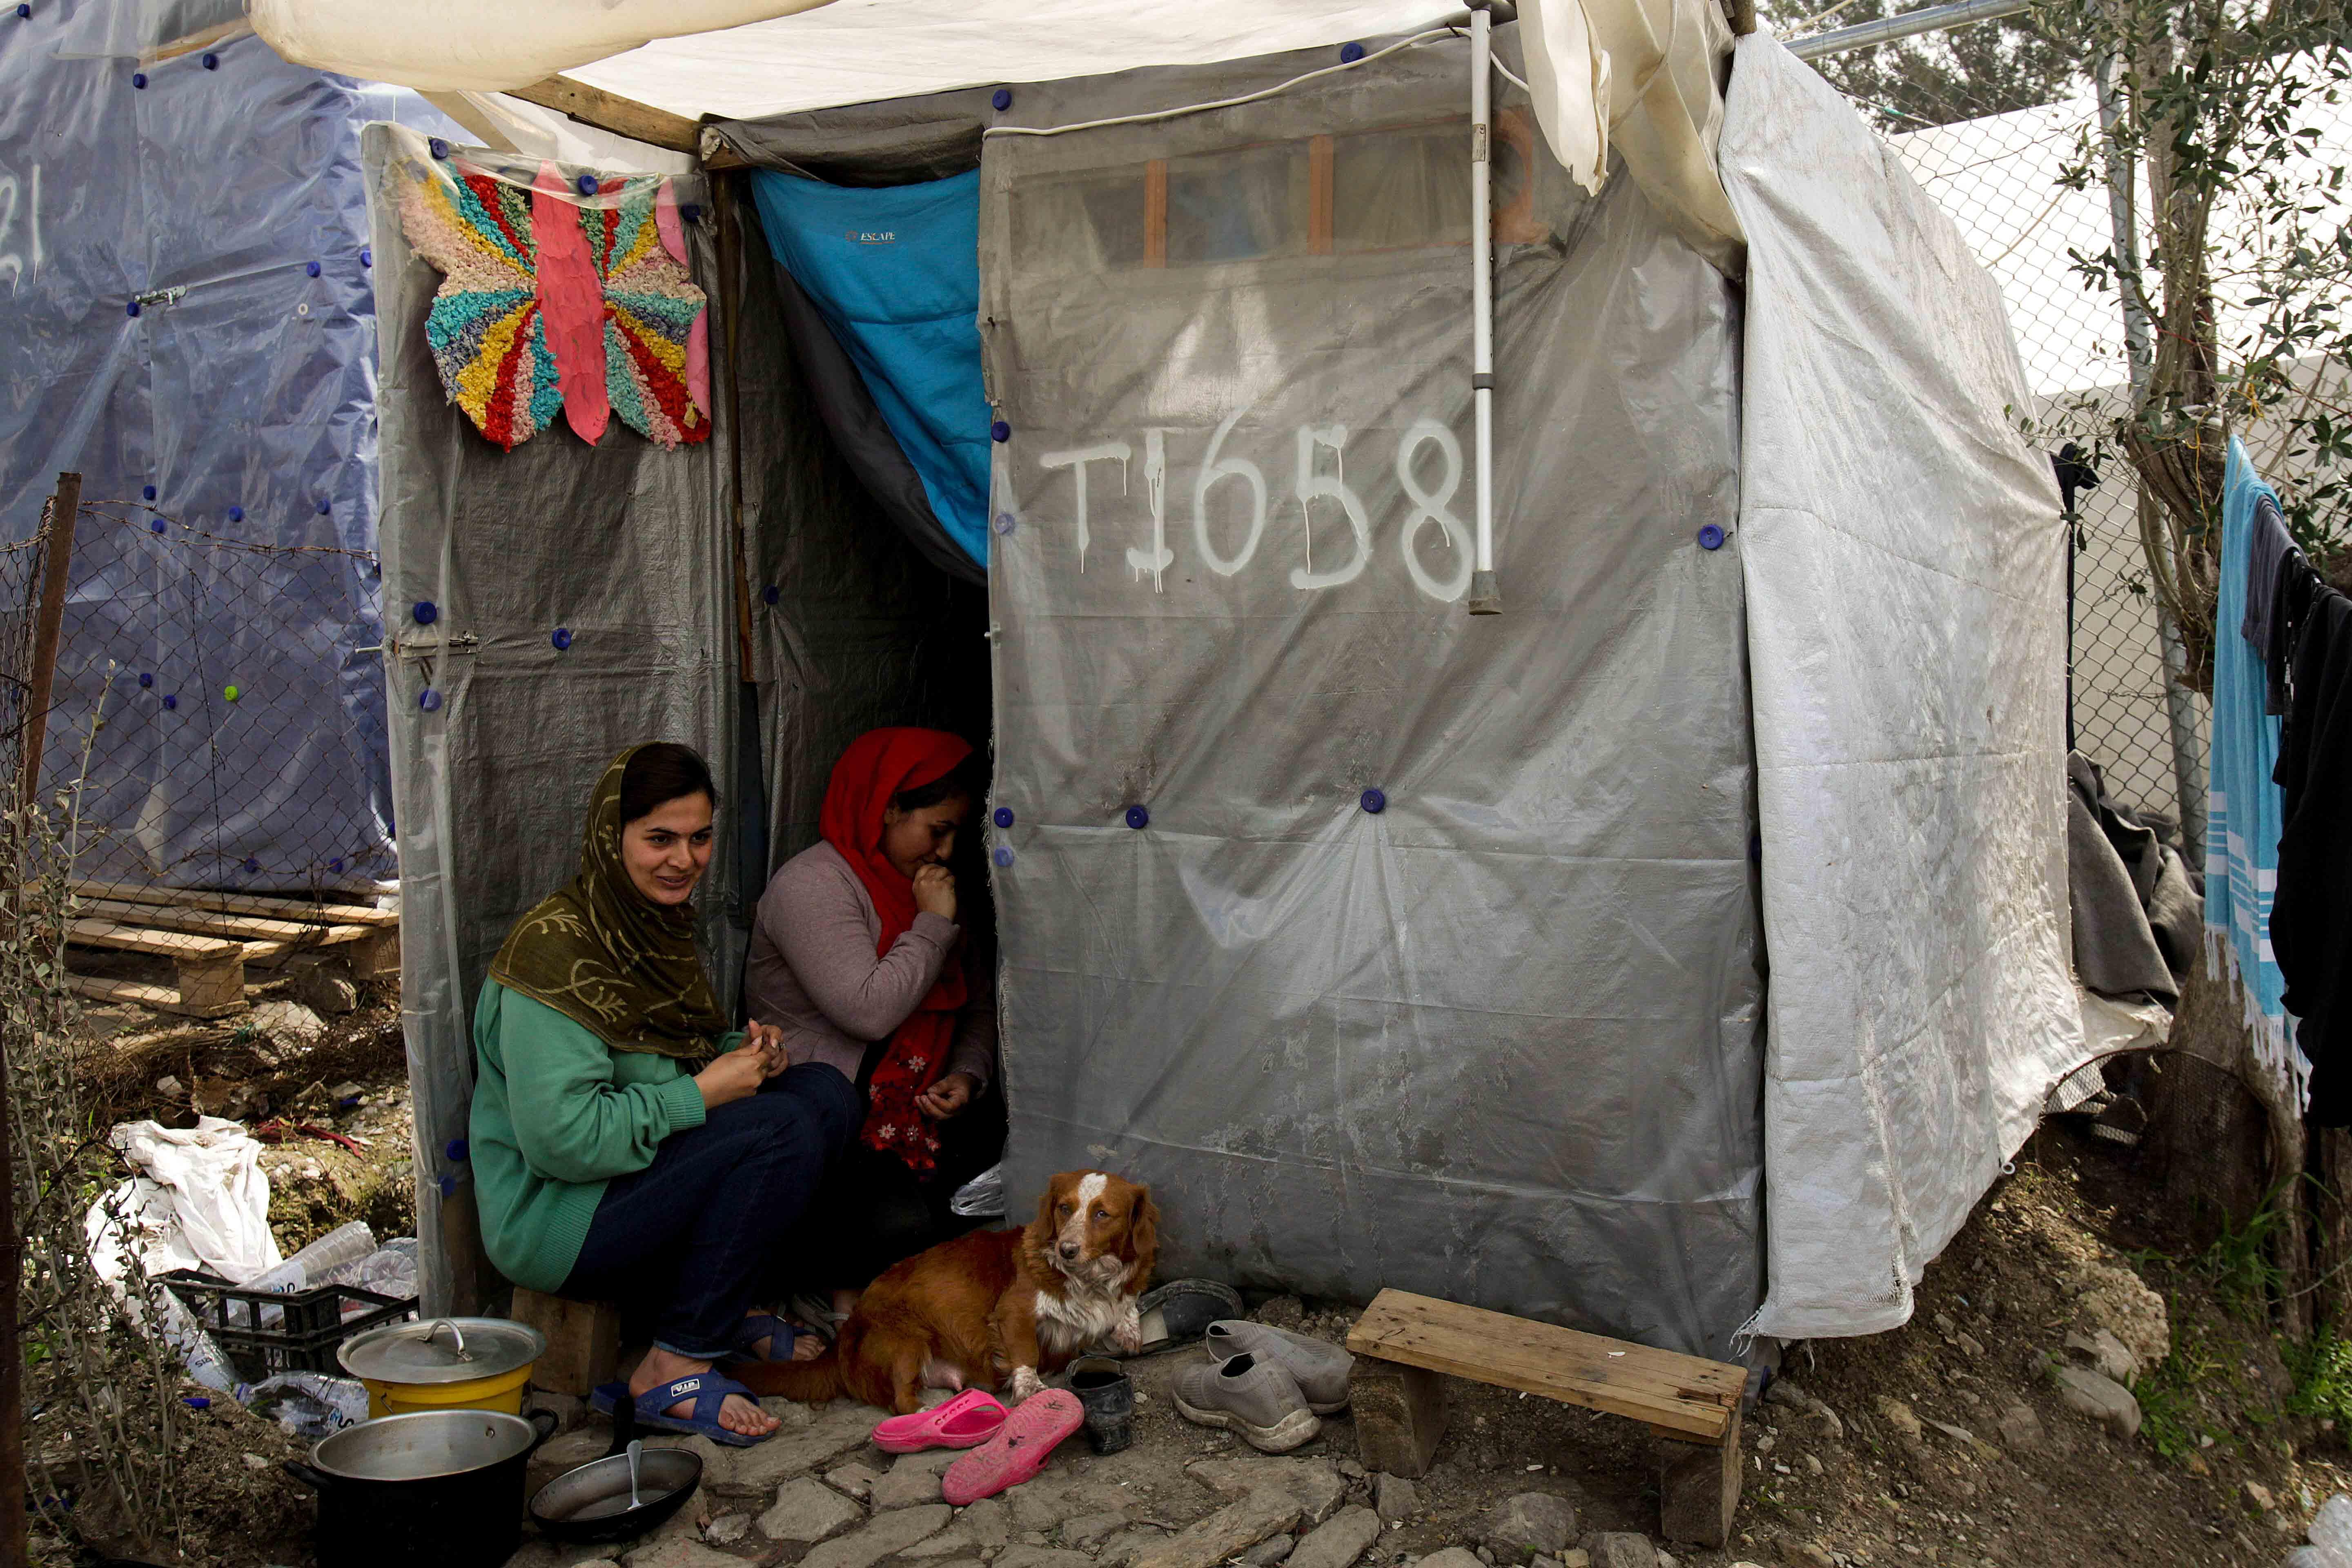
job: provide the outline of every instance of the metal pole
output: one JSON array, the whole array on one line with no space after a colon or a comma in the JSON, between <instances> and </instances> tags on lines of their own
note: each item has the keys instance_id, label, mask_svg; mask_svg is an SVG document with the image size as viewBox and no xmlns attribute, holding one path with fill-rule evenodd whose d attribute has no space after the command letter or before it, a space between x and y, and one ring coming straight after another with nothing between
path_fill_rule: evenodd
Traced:
<instances>
[{"instance_id":1,"label":"metal pole","mask_svg":"<svg viewBox=\"0 0 2352 1568\"><path fill-rule=\"evenodd\" d=\"M2133 413L2140 412L2152 366L2152 330L2145 301L2135 211L2135 186L2132 167L2121 152L2116 132L2122 114L2115 80L2116 58L2105 54L2095 64L2094 75L2103 142L2112 239L2116 256ZM2198 729L2194 695L2186 683L2186 649L2178 626L2159 598L2156 605L2183 858L2200 873L2204 865L2207 826L2205 754ZM2151 504L2143 492L2138 504Z\"/></svg>"},{"instance_id":2,"label":"metal pole","mask_svg":"<svg viewBox=\"0 0 2352 1568\"><path fill-rule=\"evenodd\" d=\"M1485 4L1475 4L1471 12L1472 226L1471 246L1474 271L1473 391L1475 428L1475 546L1467 609L1471 615L1496 615L1503 612L1493 566L1493 321L1491 206L1491 142L1492 16Z\"/></svg>"},{"instance_id":3,"label":"metal pole","mask_svg":"<svg viewBox=\"0 0 2352 1568\"><path fill-rule=\"evenodd\" d=\"M2019 14L2029 9L2033 0L1960 0L1955 4L1937 5L1893 17L1837 29L1792 41L1786 46L1798 58L1808 60L1881 44L1920 34Z\"/></svg>"},{"instance_id":4,"label":"metal pole","mask_svg":"<svg viewBox=\"0 0 2352 1568\"><path fill-rule=\"evenodd\" d=\"M81 484L79 473L60 473L49 510L44 554L44 575L37 615L26 704L20 730L20 773L16 802L26 810L37 805L47 711L50 705L63 609L69 585L68 571Z\"/></svg>"}]
</instances>

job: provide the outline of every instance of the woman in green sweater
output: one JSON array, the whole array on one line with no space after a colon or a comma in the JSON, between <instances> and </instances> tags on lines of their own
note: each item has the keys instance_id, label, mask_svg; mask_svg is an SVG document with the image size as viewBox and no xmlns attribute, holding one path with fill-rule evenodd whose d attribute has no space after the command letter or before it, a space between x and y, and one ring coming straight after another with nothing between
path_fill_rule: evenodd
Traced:
<instances>
[{"instance_id":1,"label":"woman in green sweater","mask_svg":"<svg viewBox=\"0 0 2352 1568\"><path fill-rule=\"evenodd\" d=\"M818 1348L752 1305L826 1169L856 1131L863 1107L850 1081L830 1065L789 1066L778 1032L766 1025L731 1032L699 963L689 901L710 858L716 794L706 763L688 747L661 742L625 750L605 770L591 800L578 876L521 919L496 957L475 1013L477 1078L469 1138L484 1237L491 1259L511 1281L545 1292L641 1304L654 1315L654 1346L629 1381L595 1390L597 1409L631 1402L641 1423L740 1446L762 1440L779 1426L741 1384L712 1370L723 1358L783 1359Z\"/></svg>"}]
</instances>

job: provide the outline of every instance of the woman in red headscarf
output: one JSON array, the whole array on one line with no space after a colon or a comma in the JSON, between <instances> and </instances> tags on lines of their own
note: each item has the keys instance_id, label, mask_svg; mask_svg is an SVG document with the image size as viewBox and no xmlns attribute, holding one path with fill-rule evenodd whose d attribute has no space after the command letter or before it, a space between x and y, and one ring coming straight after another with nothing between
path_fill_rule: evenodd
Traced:
<instances>
[{"instance_id":1,"label":"woman in red headscarf","mask_svg":"<svg viewBox=\"0 0 2352 1568\"><path fill-rule=\"evenodd\" d=\"M837 1164L817 1205L814 1255L832 1254L835 1319L874 1274L953 1232L946 1201L959 1184L994 1163L1002 1145L1002 1106L987 1093L995 1077L996 1032L990 967L970 939L950 858L980 794L971 746L943 731L889 727L861 735L835 764L819 816L820 841L780 868L760 901L747 962L745 992L751 1018L778 1027L792 1063L828 1062L851 1079L866 1099L866 1115L851 1154Z\"/></svg>"}]
</instances>

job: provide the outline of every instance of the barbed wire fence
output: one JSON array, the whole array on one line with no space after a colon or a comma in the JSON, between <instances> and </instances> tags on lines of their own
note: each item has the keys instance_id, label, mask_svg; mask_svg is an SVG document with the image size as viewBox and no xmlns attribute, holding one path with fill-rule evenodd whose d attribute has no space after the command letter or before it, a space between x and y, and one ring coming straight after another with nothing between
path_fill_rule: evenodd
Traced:
<instances>
[{"instance_id":1,"label":"barbed wire fence","mask_svg":"<svg viewBox=\"0 0 2352 1568\"><path fill-rule=\"evenodd\" d=\"M1959 226L2005 299L2035 406L2017 412L2045 432L2053 459L2086 407L2120 407L2129 394L2124 321L2115 295L2088 286L2074 258L2105 253L2115 241L2107 192L2095 184L2084 189L2063 178L2099 124L2094 83L2023 16L1969 22L1887 41L1840 45L1835 34L1797 42L1796 49L1853 101L1926 190ZM2136 478L2118 460L2076 494L2070 586L2070 741L2100 767L2114 798L2171 830L2193 869L2201 870L2202 792L2210 709L2205 698L2168 679L2165 634L2140 549Z\"/></svg>"}]
</instances>

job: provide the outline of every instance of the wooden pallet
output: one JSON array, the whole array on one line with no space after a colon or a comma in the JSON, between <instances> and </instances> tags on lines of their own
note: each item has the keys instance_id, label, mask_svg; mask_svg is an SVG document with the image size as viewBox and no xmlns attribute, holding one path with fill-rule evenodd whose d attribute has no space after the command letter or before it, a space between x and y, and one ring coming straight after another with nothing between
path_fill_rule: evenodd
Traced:
<instances>
[{"instance_id":1,"label":"wooden pallet","mask_svg":"<svg viewBox=\"0 0 2352 1568\"><path fill-rule=\"evenodd\" d=\"M152 888L135 884L80 882L74 885L79 910L68 934L70 946L168 959L174 965L175 987L88 974L72 976L77 994L108 1003L126 1002L183 1016L211 1018L239 1011L247 1003L246 966L273 968L299 952L335 948L350 958L356 979L398 974L399 914L357 905L315 905L298 900Z\"/></svg>"},{"instance_id":2,"label":"wooden pallet","mask_svg":"<svg viewBox=\"0 0 2352 1568\"><path fill-rule=\"evenodd\" d=\"M1740 1485L1739 1425L1747 1376L1744 1368L1391 1289L1381 1291L1350 1331L1347 1346L1358 1358L1350 1386L1360 1456L1367 1467L1412 1478L1426 1473L1447 1420L1441 1374L1493 1384L1640 1421L1660 1440L1663 1531L1671 1538L1720 1546L1727 1539Z\"/></svg>"}]
</instances>

